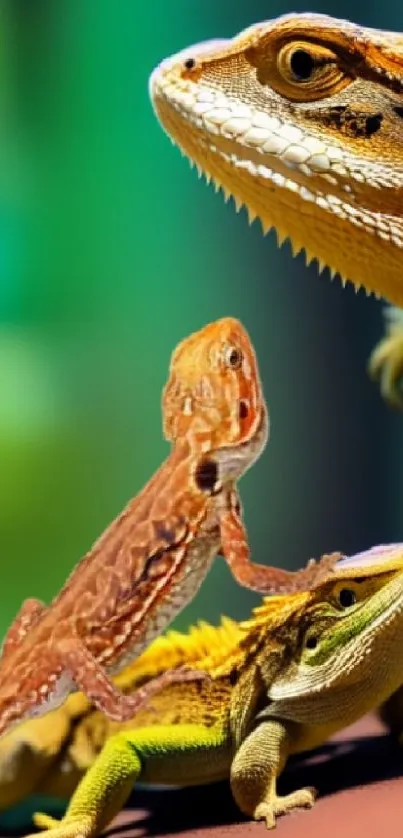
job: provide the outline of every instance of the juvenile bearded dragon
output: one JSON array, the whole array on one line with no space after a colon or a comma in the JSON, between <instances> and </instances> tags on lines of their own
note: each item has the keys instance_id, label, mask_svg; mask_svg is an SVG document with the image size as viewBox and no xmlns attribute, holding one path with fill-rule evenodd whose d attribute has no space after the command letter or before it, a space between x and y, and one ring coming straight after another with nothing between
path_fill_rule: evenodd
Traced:
<instances>
[{"instance_id":1,"label":"juvenile bearded dragon","mask_svg":"<svg viewBox=\"0 0 403 838\"><path fill-rule=\"evenodd\" d=\"M261 453L268 437L268 417L253 347L243 326L235 319L225 318L211 324L184 340L173 353L169 379L163 394L163 421L165 437L172 443L172 452L140 494L132 500L80 563L49 607L33 599L26 601L6 637L0 663L0 734L13 724L30 715L39 714L60 703L74 689L81 689L107 716L121 721L132 717L147 692L143 690L136 696L123 696L109 678L141 653L196 593L217 553L222 553L238 583L264 593L310 587L326 575L333 561L328 559L294 573L251 563L236 482Z\"/></svg>"},{"instance_id":2,"label":"juvenile bearded dragon","mask_svg":"<svg viewBox=\"0 0 403 838\"><path fill-rule=\"evenodd\" d=\"M313 748L372 709L379 708L396 733L401 733L403 720L401 648L403 641L403 544L377 548L338 562L333 576L310 592L267 598L243 624L224 620L217 630L205 624L186 635L171 634L158 639L117 681L124 690L133 690L171 668L181 668L186 664L206 673L202 681L166 685L125 725L110 722L80 695L71 696L65 705L49 715L20 725L0 741L0 806L4 808L33 792L67 798L74 792L66 814L60 823L43 814L35 816L36 825L50 829L49 838L93 838L120 810L136 781L180 785L202 784L229 777L234 798L242 812L273 827L277 816L314 803L314 790L305 788L282 797L277 794L277 780L290 756Z\"/></svg>"},{"instance_id":3,"label":"juvenile bearded dragon","mask_svg":"<svg viewBox=\"0 0 403 838\"><path fill-rule=\"evenodd\" d=\"M403 35L359 26L320 14L288 14L252 26L230 40L218 40L195 45L163 62L151 75L150 92L156 114L166 132L206 177L222 189L226 198L233 196L238 211L245 204L251 221L258 217L265 233L274 226L280 243L289 237L294 254L304 249L308 263L316 257L320 270L328 266L333 273L394 303L403 306ZM393 398L395 385L403 367L403 320L392 313L392 326L385 341L372 360L371 371L381 377L384 394Z\"/></svg>"}]
</instances>

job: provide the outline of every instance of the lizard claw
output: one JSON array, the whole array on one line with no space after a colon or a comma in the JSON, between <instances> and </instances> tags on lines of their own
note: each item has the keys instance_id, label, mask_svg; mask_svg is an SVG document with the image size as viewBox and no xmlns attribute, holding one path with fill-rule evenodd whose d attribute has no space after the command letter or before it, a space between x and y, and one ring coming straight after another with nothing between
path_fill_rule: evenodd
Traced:
<instances>
[{"instance_id":1,"label":"lizard claw","mask_svg":"<svg viewBox=\"0 0 403 838\"><path fill-rule=\"evenodd\" d=\"M311 589L315 588L328 578L333 572L335 566L340 559L344 558L344 554L337 552L327 554L323 554L318 560L312 558L308 561L304 570L299 572L300 574L304 574L303 579L304 577L305 590L307 586Z\"/></svg>"},{"instance_id":2,"label":"lizard claw","mask_svg":"<svg viewBox=\"0 0 403 838\"><path fill-rule=\"evenodd\" d=\"M291 813L294 809L303 808L310 808L314 805L316 794L315 788L304 788L282 797L275 797L270 800L261 802L256 808L253 814L254 820L264 820L266 824L267 829L273 829L276 825L276 818L281 815Z\"/></svg>"}]
</instances>

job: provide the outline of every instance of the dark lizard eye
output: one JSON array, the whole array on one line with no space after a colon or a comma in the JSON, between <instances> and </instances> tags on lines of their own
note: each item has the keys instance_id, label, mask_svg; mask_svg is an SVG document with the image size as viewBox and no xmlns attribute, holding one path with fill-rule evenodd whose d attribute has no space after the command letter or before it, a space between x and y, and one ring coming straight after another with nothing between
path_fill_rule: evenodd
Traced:
<instances>
[{"instance_id":1,"label":"dark lizard eye","mask_svg":"<svg viewBox=\"0 0 403 838\"><path fill-rule=\"evenodd\" d=\"M306 102L313 101L336 94L351 83L351 77L347 75L344 69L344 64L337 51L320 44L293 38L290 42L281 42L276 50L275 43L270 54L264 53L262 47L260 53L257 47L250 57L257 67L260 84L272 86L277 92L293 101L301 101Z\"/></svg>"},{"instance_id":2,"label":"dark lizard eye","mask_svg":"<svg viewBox=\"0 0 403 838\"><path fill-rule=\"evenodd\" d=\"M303 49L296 49L289 57L289 67L297 81L307 81L312 75L315 68L315 63L311 54Z\"/></svg>"},{"instance_id":3,"label":"dark lizard eye","mask_svg":"<svg viewBox=\"0 0 403 838\"><path fill-rule=\"evenodd\" d=\"M241 367L243 359L242 351L238 347L230 346L226 348L225 357L225 361L227 365L233 369L238 369Z\"/></svg>"},{"instance_id":4,"label":"dark lizard eye","mask_svg":"<svg viewBox=\"0 0 403 838\"><path fill-rule=\"evenodd\" d=\"M338 597L340 605L344 608L348 608L352 606L356 603L356 595L354 590L346 588L342 588L339 593Z\"/></svg>"},{"instance_id":5,"label":"dark lizard eye","mask_svg":"<svg viewBox=\"0 0 403 838\"><path fill-rule=\"evenodd\" d=\"M188 57L190 58L185 59L184 64L184 66L186 70L191 70L195 68L196 62L194 58Z\"/></svg>"},{"instance_id":6,"label":"dark lizard eye","mask_svg":"<svg viewBox=\"0 0 403 838\"><path fill-rule=\"evenodd\" d=\"M337 56L327 48L312 44L295 41L291 41L280 48L277 59L277 66L284 80L288 80L291 84L312 82L320 87L335 84L340 77L341 73L338 66Z\"/></svg>"},{"instance_id":7,"label":"dark lizard eye","mask_svg":"<svg viewBox=\"0 0 403 838\"><path fill-rule=\"evenodd\" d=\"M305 646L308 649L312 650L316 648L318 643L318 639L315 635L311 635L306 638Z\"/></svg>"}]
</instances>

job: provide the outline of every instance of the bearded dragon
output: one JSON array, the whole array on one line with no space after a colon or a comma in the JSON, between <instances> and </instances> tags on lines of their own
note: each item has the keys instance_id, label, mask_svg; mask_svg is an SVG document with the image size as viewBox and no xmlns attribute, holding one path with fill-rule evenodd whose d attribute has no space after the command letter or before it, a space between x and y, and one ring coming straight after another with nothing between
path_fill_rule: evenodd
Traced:
<instances>
[{"instance_id":1,"label":"bearded dragon","mask_svg":"<svg viewBox=\"0 0 403 838\"><path fill-rule=\"evenodd\" d=\"M280 244L288 237L294 254L304 249L307 262L317 259L320 271L327 267L342 278L399 306L403 305L403 34L363 27L324 15L310 13L287 15L251 26L231 39L210 41L192 46L164 61L150 76L150 93L155 112L163 128L205 177L223 190L225 198L233 197L237 211L245 204L251 222L258 216L265 233L274 226ZM403 320L393 311L387 314L389 332L370 361L370 373L380 378L384 396L402 402L396 386L403 370Z\"/></svg>"},{"instance_id":2,"label":"bearded dragon","mask_svg":"<svg viewBox=\"0 0 403 838\"><path fill-rule=\"evenodd\" d=\"M127 724L111 723L81 695L71 696L64 706L44 717L21 724L0 741L0 807L16 803L29 793L67 798L73 795L65 816L60 823L46 814L36 814L35 825L49 829L49 838L93 838L119 812L136 781L191 786L229 777L234 798L243 813L273 828L277 817L300 807L312 807L315 795L313 789L299 789L284 797L277 795L277 781L290 755L312 749L375 707L396 733L402 733L403 685L401 647L403 640L403 544L379 547L337 562L333 576L312 591L266 598L245 622L237 623L224 619L217 629L202 623L184 636L173 632L158 640L118 678L122 690L131 691L164 673L167 667L180 669L186 664L206 673L202 681L164 685Z\"/></svg>"},{"instance_id":3,"label":"bearded dragon","mask_svg":"<svg viewBox=\"0 0 403 838\"><path fill-rule=\"evenodd\" d=\"M262 452L268 436L268 416L253 347L243 326L235 319L225 318L208 325L181 342L172 355L169 379L163 392L163 422L165 437L173 444L170 455L138 496L133 499L84 557L48 608L36 600L28 600L6 636L0 662L0 734L16 722L61 703L70 692L79 687L107 716L121 721L132 717L145 697L144 690L136 696L123 696L109 678L137 656L166 627L195 594L206 575L216 554L221 551L238 583L263 593L307 588L329 572L331 559L294 573L251 563L236 482Z\"/></svg>"}]
</instances>

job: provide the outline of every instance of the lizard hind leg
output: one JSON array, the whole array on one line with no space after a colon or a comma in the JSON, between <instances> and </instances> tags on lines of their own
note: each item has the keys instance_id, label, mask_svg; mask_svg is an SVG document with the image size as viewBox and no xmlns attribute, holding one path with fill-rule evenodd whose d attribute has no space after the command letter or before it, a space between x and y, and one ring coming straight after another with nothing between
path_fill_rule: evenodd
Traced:
<instances>
[{"instance_id":1,"label":"lizard hind leg","mask_svg":"<svg viewBox=\"0 0 403 838\"><path fill-rule=\"evenodd\" d=\"M122 808L141 770L141 763L135 748L131 746L126 735L117 734L108 740L100 754L75 791L65 815L60 821L44 813L35 813L33 818L36 827L47 830L52 838L94 838Z\"/></svg>"},{"instance_id":2,"label":"lizard hind leg","mask_svg":"<svg viewBox=\"0 0 403 838\"><path fill-rule=\"evenodd\" d=\"M125 695L116 687L103 668L85 647L78 637L61 641L58 645L56 651L64 670L66 669L79 690L83 692L90 701L111 720L119 722L129 721L148 701L154 695L162 689L172 683L180 683L202 679L206 677L205 673L181 667L164 672L140 688L132 695Z\"/></svg>"},{"instance_id":3,"label":"lizard hind leg","mask_svg":"<svg viewBox=\"0 0 403 838\"><path fill-rule=\"evenodd\" d=\"M183 786L189 782L223 778L227 773L230 760L230 742L220 727L208 728L198 724L156 725L120 731L108 739L100 754L85 775L72 797L65 815L60 822L44 814L35 814L34 821L36 826L49 830L48 838L95 838L121 810L137 780L159 783L169 781Z\"/></svg>"}]
</instances>

